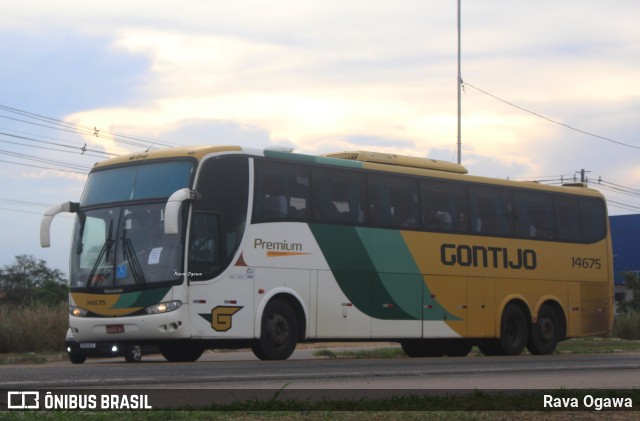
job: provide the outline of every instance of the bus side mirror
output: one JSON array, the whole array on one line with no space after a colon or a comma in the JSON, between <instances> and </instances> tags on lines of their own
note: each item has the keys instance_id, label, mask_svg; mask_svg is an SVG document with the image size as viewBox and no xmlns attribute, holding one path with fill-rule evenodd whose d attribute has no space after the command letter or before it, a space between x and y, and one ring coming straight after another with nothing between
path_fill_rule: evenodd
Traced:
<instances>
[{"instance_id":1,"label":"bus side mirror","mask_svg":"<svg viewBox=\"0 0 640 421\"><path fill-rule=\"evenodd\" d=\"M164 218L164 231L166 235L177 234L179 233L179 213L183 202L187 200L192 200L195 196L194 192L187 188L183 188L174 192L169 198L165 207Z\"/></svg>"},{"instance_id":2,"label":"bus side mirror","mask_svg":"<svg viewBox=\"0 0 640 421\"><path fill-rule=\"evenodd\" d=\"M50 229L51 223L54 217L58 214L63 212L67 212L76 213L79 209L79 204L74 202L65 202L54 206L50 208L45 212L41 221L40 230L40 243L41 247L46 248L50 246Z\"/></svg>"}]
</instances>

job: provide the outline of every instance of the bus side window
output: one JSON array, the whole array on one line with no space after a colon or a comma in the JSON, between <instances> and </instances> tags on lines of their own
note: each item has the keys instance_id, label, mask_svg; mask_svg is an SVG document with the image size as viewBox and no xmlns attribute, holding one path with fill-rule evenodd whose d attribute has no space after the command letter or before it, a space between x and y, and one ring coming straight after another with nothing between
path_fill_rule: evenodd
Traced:
<instances>
[{"instance_id":1,"label":"bus side window","mask_svg":"<svg viewBox=\"0 0 640 421\"><path fill-rule=\"evenodd\" d=\"M214 256L211 255L211 247L205 246L206 252L198 251L194 257L189 259L188 263L197 267L189 268L191 272L204 274L191 280L208 279L217 275L224 265L228 264L237 251L245 229L248 203L249 170L247 157L228 156L208 158L202 165L196 185L197 196L192 205L193 212L191 222L192 233L189 241L194 242L196 234L207 236L207 241L214 239ZM189 253L197 251L190 248L196 244L189 244Z\"/></svg>"},{"instance_id":2,"label":"bus side window","mask_svg":"<svg viewBox=\"0 0 640 421\"><path fill-rule=\"evenodd\" d=\"M328 170L324 168L315 168L312 170L314 207L313 214L314 219L324 222L336 222L360 224L364 222L364 201L363 197L364 191L364 178L361 174L352 172Z\"/></svg>"},{"instance_id":3,"label":"bus side window","mask_svg":"<svg viewBox=\"0 0 640 421\"><path fill-rule=\"evenodd\" d=\"M254 199L254 210L253 215L256 220L263 221L284 219L299 220L305 220L308 215L309 178L307 168L298 165L269 161L256 160L256 177Z\"/></svg>"},{"instance_id":4,"label":"bus side window","mask_svg":"<svg viewBox=\"0 0 640 421\"><path fill-rule=\"evenodd\" d=\"M219 220L218 215L213 214L201 213L195 212L192 216L191 232L189 249L190 263L194 264L215 265L220 263L219 236Z\"/></svg>"},{"instance_id":5,"label":"bus side window","mask_svg":"<svg viewBox=\"0 0 640 421\"><path fill-rule=\"evenodd\" d=\"M602 200L591 198L580 198L580 216L582 232L582 241L585 243L592 243L603 239L606 235L606 215L605 206Z\"/></svg>"},{"instance_id":6,"label":"bus side window","mask_svg":"<svg viewBox=\"0 0 640 421\"><path fill-rule=\"evenodd\" d=\"M416 193L417 189L416 182L409 178L380 175L371 175L369 178L369 189L370 211L371 222L376 225L389 227L406 228L418 228L420 223L419 214L419 205L418 198Z\"/></svg>"},{"instance_id":7,"label":"bus side window","mask_svg":"<svg viewBox=\"0 0 640 421\"><path fill-rule=\"evenodd\" d=\"M480 186L472 186L469 188L470 194L470 206L471 224L472 232L481 233L485 235L509 236L512 235L513 215L508 191L499 188Z\"/></svg>"},{"instance_id":8,"label":"bus side window","mask_svg":"<svg viewBox=\"0 0 640 421\"><path fill-rule=\"evenodd\" d=\"M464 232L468 231L468 207L466 190L464 186L452 183L436 181L422 181L421 186L422 214L422 222L424 229L436 231L445 231Z\"/></svg>"},{"instance_id":9,"label":"bus side window","mask_svg":"<svg viewBox=\"0 0 640 421\"><path fill-rule=\"evenodd\" d=\"M550 194L536 192L514 191L513 196L513 203L515 212L516 236L523 238L529 238L549 240L555 238L554 209L552 197Z\"/></svg>"},{"instance_id":10,"label":"bus side window","mask_svg":"<svg viewBox=\"0 0 640 421\"><path fill-rule=\"evenodd\" d=\"M557 237L559 241L573 242L577 243L581 241L580 223L580 219L576 217L576 212L579 208L578 197L562 196L559 195L555 197L556 203L556 217Z\"/></svg>"}]
</instances>

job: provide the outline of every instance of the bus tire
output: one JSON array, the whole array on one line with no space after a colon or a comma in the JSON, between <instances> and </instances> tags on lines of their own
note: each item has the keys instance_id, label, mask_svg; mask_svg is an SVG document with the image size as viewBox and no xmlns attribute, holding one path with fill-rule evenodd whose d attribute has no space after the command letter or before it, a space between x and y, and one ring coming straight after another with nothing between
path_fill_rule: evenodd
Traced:
<instances>
[{"instance_id":1,"label":"bus tire","mask_svg":"<svg viewBox=\"0 0 640 421\"><path fill-rule=\"evenodd\" d=\"M80 364L84 363L87 357L85 355L78 353L72 352L68 354L69 359L72 364Z\"/></svg>"},{"instance_id":2,"label":"bus tire","mask_svg":"<svg viewBox=\"0 0 640 421\"><path fill-rule=\"evenodd\" d=\"M543 305L538 312L537 322L531 325L531 330L529 339L527 343L527 348L531 354L538 355L547 355L552 354L555 350L559 341L560 333L560 327L557 314L549 305Z\"/></svg>"},{"instance_id":3,"label":"bus tire","mask_svg":"<svg viewBox=\"0 0 640 421\"><path fill-rule=\"evenodd\" d=\"M253 343L251 348L255 356L262 360L285 360L291 356L294 351L298 341L298 334L299 330L297 317L295 312L288 303L283 300L277 298L270 301L266 306L262 317L260 338Z\"/></svg>"},{"instance_id":4,"label":"bus tire","mask_svg":"<svg viewBox=\"0 0 640 421\"><path fill-rule=\"evenodd\" d=\"M160 346L160 352L167 361L172 362L194 362L199 359L205 349L195 344L187 343L181 343L179 344L168 344Z\"/></svg>"},{"instance_id":5,"label":"bus tire","mask_svg":"<svg viewBox=\"0 0 640 421\"><path fill-rule=\"evenodd\" d=\"M445 356L444 348L435 341L416 339L418 340L407 340L401 342L401 346L406 355L412 358L439 357Z\"/></svg>"},{"instance_id":6,"label":"bus tire","mask_svg":"<svg viewBox=\"0 0 640 421\"><path fill-rule=\"evenodd\" d=\"M467 341L463 340L457 340L453 339L455 340L450 340L446 342L445 349L445 355L449 357L466 357L470 353L472 348L472 344Z\"/></svg>"},{"instance_id":7,"label":"bus tire","mask_svg":"<svg viewBox=\"0 0 640 421\"><path fill-rule=\"evenodd\" d=\"M504 355L517 355L521 354L527 344L529 325L525 314L521 307L515 304L508 304L502 315L501 322L501 326L499 343Z\"/></svg>"},{"instance_id":8,"label":"bus tire","mask_svg":"<svg viewBox=\"0 0 640 421\"><path fill-rule=\"evenodd\" d=\"M142 349L141 345L134 344L132 345L126 345L123 352L125 361L131 363L140 362L142 358Z\"/></svg>"}]
</instances>

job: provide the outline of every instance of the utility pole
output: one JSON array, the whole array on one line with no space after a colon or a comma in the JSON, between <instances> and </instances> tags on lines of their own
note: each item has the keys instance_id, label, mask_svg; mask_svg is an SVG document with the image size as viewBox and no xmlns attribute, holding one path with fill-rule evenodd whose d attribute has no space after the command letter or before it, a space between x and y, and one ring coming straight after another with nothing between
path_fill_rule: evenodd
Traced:
<instances>
[{"instance_id":1,"label":"utility pole","mask_svg":"<svg viewBox=\"0 0 640 421\"><path fill-rule=\"evenodd\" d=\"M461 0L457 0L457 30L458 34L457 41L457 101L458 108L457 123L457 163L461 165L461 149L462 145L461 134L461 90L462 86L461 67Z\"/></svg>"},{"instance_id":2,"label":"utility pole","mask_svg":"<svg viewBox=\"0 0 640 421\"><path fill-rule=\"evenodd\" d=\"M587 183L588 181L586 174L590 172L591 171L587 171L584 169L582 169L578 172L577 170L576 173L580 173L580 182L583 183ZM575 177L574 175L574 179L575 181Z\"/></svg>"}]
</instances>

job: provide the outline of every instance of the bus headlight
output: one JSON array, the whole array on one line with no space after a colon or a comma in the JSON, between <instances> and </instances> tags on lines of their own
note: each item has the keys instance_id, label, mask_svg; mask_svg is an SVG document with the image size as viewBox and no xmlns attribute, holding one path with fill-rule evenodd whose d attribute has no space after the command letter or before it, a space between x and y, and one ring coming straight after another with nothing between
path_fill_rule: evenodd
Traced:
<instances>
[{"instance_id":1,"label":"bus headlight","mask_svg":"<svg viewBox=\"0 0 640 421\"><path fill-rule=\"evenodd\" d=\"M181 307L182 302L178 300L163 302L148 307L144 310L149 314L159 314L174 311Z\"/></svg>"},{"instance_id":2,"label":"bus headlight","mask_svg":"<svg viewBox=\"0 0 640 421\"><path fill-rule=\"evenodd\" d=\"M88 311L82 308L73 306L69 306L69 311L70 315L77 317L85 317L88 313Z\"/></svg>"}]
</instances>

